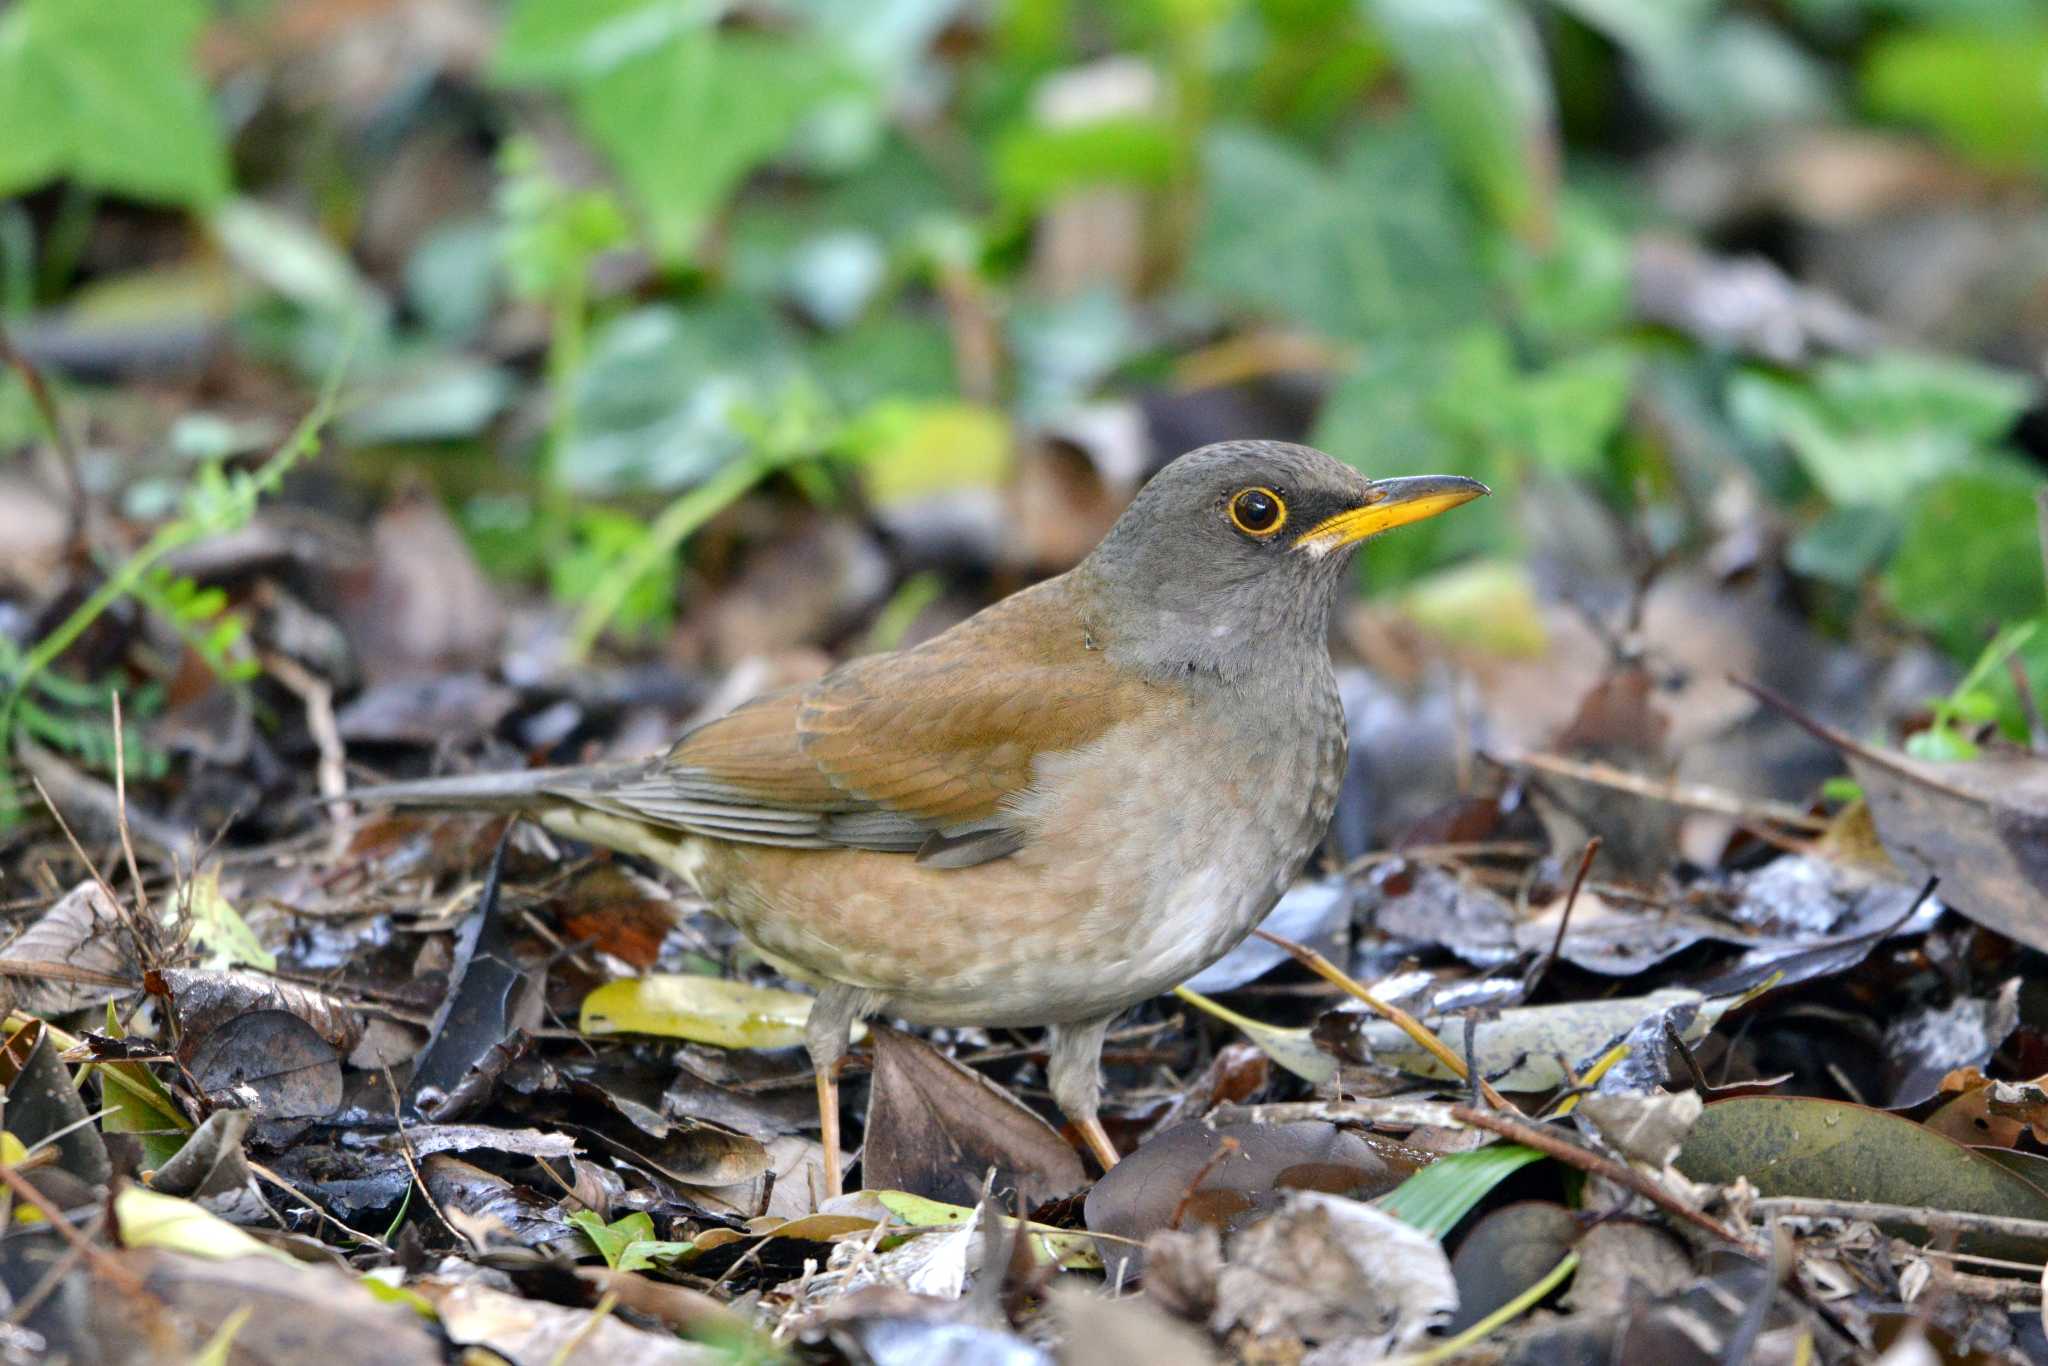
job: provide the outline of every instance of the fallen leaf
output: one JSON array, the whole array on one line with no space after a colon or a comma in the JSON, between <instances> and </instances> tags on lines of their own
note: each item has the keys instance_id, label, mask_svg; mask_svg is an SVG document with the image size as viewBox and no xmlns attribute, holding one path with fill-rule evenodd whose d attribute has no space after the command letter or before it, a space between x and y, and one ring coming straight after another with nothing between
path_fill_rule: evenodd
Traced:
<instances>
[{"instance_id":1,"label":"fallen leaf","mask_svg":"<svg viewBox=\"0 0 2048 1366\"><path fill-rule=\"evenodd\" d=\"M1457 1311L1457 1289L1450 1266L1436 1240L1371 1205L1319 1192L1290 1191L1279 1209L1229 1240L1210 1328L1221 1334L1240 1327L1257 1338L1286 1334L1314 1343L1343 1339L1360 1352L1386 1353L1416 1341Z\"/></svg>"},{"instance_id":2,"label":"fallen leaf","mask_svg":"<svg viewBox=\"0 0 2048 1366\"><path fill-rule=\"evenodd\" d=\"M12 960L58 963L114 977L136 976L138 990L141 981L126 953L120 913L97 880L77 884L5 945L5 956ZM42 978L25 980L20 987L19 1005L26 1010L56 1015L109 1001L129 993L119 987Z\"/></svg>"},{"instance_id":3,"label":"fallen leaf","mask_svg":"<svg viewBox=\"0 0 2048 1366\"><path fill-rule=\"evenodd\" d=\"M585 1034L600 1035L630 1033L677 1038L729 1048L782 1048L800 1045L812 998L798 993L698 974L651 974L644 977L610 982L596 988L583 1002L579 1027Z\"/></svg>"},{"instance_id":4,"label":"fallen leaf","mask_svg":"<svg viewBox=\"0 0 2048 1366\"><path fill-rule=\"evenodd\" d=\"M991 1167L997 1193L1020 1192L1030 1205L1068 1194L1087 1182L1079 1155L1048 1123L989 1080L911 1036L878 1024L871 1031L875 1059L862 1160L864 1182L959 1204L978 1201Z\"/></svg>"},{"instance_id":5,"label":"fallen leaf","mask_svg":"<svg viewBox=\"0 0 2048 1366\"><path fill-rule=\"evenodd\" d=\"M1104 1260L1112 1268L1124 1261L1133 1274L1138 1268L1137 1244L1164 1228L1209 1226L1222 1230L1238 1230L1281 1205L1290 1191L1313 1190L1366 1200L1394 1189L1431 1161L1431 1155L1384 1140L1374 1140L1323 1121L1219 1126L1207 1121L1191 1121L1157 1135L1123 1160L1090 1189L1083 1210L1088 1229L1130 1241L1104 1245Z\"/></svg>"},{"instance_id":6,"label":"fallen leaf","mask_svg":"<svg viewBox=\"0 0 2048 1366\"><path fill-rule=\"evenodd\" d=\"M1970 761L1932 761L1872 748L1809 717L1766 690L1752 686L1751 691L1841 751L1868 804L1887 853L1913 878L1940 877L1943 897L1958 912L2033 949L2048 951L2048 758L1996 752Z\"/></svg>"},{"instance_id":7,"label":"fallen leaf","mask_svg":"<svg viewBox=\"0 0 2048 1366\"><path fill-rule=\"evenodd\" d=\"M1218 1359L1207 1338L1187 1324L1169 1317L1144 1297L1111 1298L1079 1284L1075 1278L1064 1278L1051 1288L1051 1309L1060 1329L1062 1366L1130 1366L1141 1361L1172 1362L1179 1366L1203 1366Z\"/></svg>"},{"instance_id":8,"label":"fallen leaf","mask_svg":"<svg viewBox=\"0 0 2048 1366\"><path fill-rule=\"evenodd\" d=\"M40 1020L32 1020L14 1032L0 1051L0 1093L7 1132L28 1148L54 1147L58 1167L92 1187L106 1184L114 1169L100 1131L95 1127L68 1068L60 1062L47 1026Z\"/></svg>"},{"instance_id":9,"label":"fallen leaf","mask_svg":"<svg viewBox=\"0 0 2048 1366\"><path fill-rule=\"evenodd\" d=\"M1741 1096L1708 1104L1677 1159L1678 1170L1694 1181L1727 1183L1744 1176L1765 1196L1800 1196L2048 1220L2048 1193L1954 1141L1900 1116L1846 1102L1787 1096ZM1960 1244L1965 1251L2039 1262L2048 1248L2029 1240L1965 1235ZM1887 1231L1920 1232L1903 1219Z\"/></svg>"},{"instance_id":10,"label":"fallen leaf","mask_svg":"<svg viewBox=\"0 0 2048 1366\"><path fill-rule=\"evenodd\" d=\"M1513 1143L1493 1143L1471 1151L1448 1154L1411 1175L1402 1184L1378 1199L1379 1206L1416 1228L1440 1240L1450 1233L1500 1182L1531 1163L1542 1160L1545 1155L1536 1149Z\"/></svg>"},{"instance_id":11,"label":"fallen leaf","mask_svg":"<svg viewBox=\"0 0 2048 1366\"><path fill-rule=\"evenodd\" d=\"M562 1306L514 1295L471 1281L452 1287L428 1280L418 1287L434 1304L448 1338L459 1346L486 1348L510 1361L556 1363L560 1366L605 1366L609 1363L633 1362L643 1366L725 1366L732 1359L724 1350L634 1328L616 1316Z\"/></svg>"},{"instance_id":12,"label":"fallen leaf","mask_svg":"<svg viewBox=\"0 0 2048 1366\"><path fill-rule=\"evenodd\" d=\"M1454 1334L1461 1331L1509 1303L1546 1277L1579 1242L1580 1221L1563 1206L1547 1201L1524 1201L1504 1206L1485 1215L1462 1240L1451 1265L1457 1284L1458 1308L1447 1329Z\"/></svg>"},{"instance_id":13,"label":"fallen leaf","mask_svg":"<svg viewBox=\"0 0 2048 1366\"><path fill-rule=\"evenodd\" d=\"M1682 988L1666 988L1641 997L1590 1000L1504 1010L1493 1018L1480 1019L1474 1029L1474 1048L1478 1069L1503 1091L1541 1091L1569 1083L1566 1066L1580 1073L1615 1042L1645 1022L1667 1015L1681 1018L1681 1035L1690 1042L1705 1036L1734 998L1709 998ZM1316 1025L1316 1037L1348 1061L1377 1064L1444 1081L1458 1080L1453 1073L1397 1026L1368 1011L1348 1007L1326 1013ZM1462 1027L1453 1019L1424 1019L1461 1059L1465 1052Z\"/></svg>"},{"instance_id":14,"label":"fallen leaf","mask_svg":"<svg viewBox=\"0 0 2048 1366\"><path fill-rule=\"evenodd\" d=\"M439 1337L412 1307L385 1302L374 1283L329 1266L301 1263L283 1254L238 1256L224 1261L206 1254L181 1256L169 1249L124 1252L123 1263L140 1275L148 1292L200 1335L226 1337L225 1327L236 1314L246 1314L224 1359L235 1363L344 1362L363 1360L370 1349L379 1363L391 1366L434 1366L444 1359ZM179 1359L150 1352L147 1359Z\"/></svg>"},{"instance_id":15,"label":"fallen leaf","mask_svg":"<svg viewBox=\"0 0 2048 1366\"><path fill-rule=\"evenodd\" d=\"M154 1248L215 1260L259 1257L288 1265L298 1265L293 1257L260 1241L189 1200L169 1196L131 1184L115 1193L112 1210L122 1245L131 1248Z\"/></svg>"}]
</instances>

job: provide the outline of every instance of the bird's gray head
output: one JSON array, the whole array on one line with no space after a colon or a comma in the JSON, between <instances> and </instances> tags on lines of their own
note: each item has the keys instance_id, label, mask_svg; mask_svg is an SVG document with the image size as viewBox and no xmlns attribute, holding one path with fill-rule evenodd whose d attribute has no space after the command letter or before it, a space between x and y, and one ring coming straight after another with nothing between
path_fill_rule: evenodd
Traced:
<instances>
[{"instance_id":1,"label":"bird's gray head","mask_svg":"<svg viewBox=\"0 0 2048 1366\"><path fill-rule=\"evenodd\" d=\"M1208 445L1171 461L1146 484L1109 533L1077 571L1113 654L1160 671L1243 675L1265 659L1325 648L1329 615L1355 547L1374 534L1442 512L1489 491L1477 481L1453 475L1371 480L1316 449L1282 442L1238 441Z\"/></svg>"}]
</instances>

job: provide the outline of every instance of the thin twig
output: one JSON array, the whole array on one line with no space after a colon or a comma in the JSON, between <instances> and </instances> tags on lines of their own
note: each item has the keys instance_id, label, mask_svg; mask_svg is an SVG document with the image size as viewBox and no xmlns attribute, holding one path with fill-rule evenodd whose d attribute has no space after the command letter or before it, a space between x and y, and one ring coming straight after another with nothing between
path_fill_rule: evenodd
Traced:
<instances>
[{"instance_id":1,"label":"thin twig","mask_svg":"<svg viewBox=\"0 0 2048 1366\"><path fill-rule=\"evenodd\" d=\"M0 323L0 361L17 373L58 456L64 475L69 501L65 542L76 547L83 537L89 499L81 475L78 453L62 421L53 396L39 368L15 346L4 325Z\"/></svg>"},{"instance_id":2,"label":"thin twig","mask_svg":"<svg viewBox=\"0 0 2048 1366\"><path fill-rule=\"evenodd\" d=\"M394 1105L394 1128L402 1155L416 1186L430 1210L460 1245L475 1247L474 1243L451 1223L432 1195L417 1163L410 1139L405 1130L405 1111L391 1071L387 1065L382 1074Z\"/></svg>"},{"instance_id":3,"label":"thin twig","mask_svg":"<svg viewBox=\"0 0 2048 1366\"><path fill-rule=\"evenodd\" d=\"M350 1238L389 1254L395 1251L377 1236L361 1232L346 1224L325 1210L317 1203L268 1166L245 1158L251 1171L263 1179L281 1188L301 1202L318 1218L332 1225Z\"/></svg>"},{"instance_id":4,"label":"thin twig","mask_svg":"<svg viewBox=\"0 0 2048 1366\"><path fill-rule=\"evenodd\" d=\"M355 808L343 798L347 790L346 753L334 710L332 687L291 657L277 651L263 651L260 657L266 671L302 701L308 728L319 755L315 780L323 797L327 798L329 819L338 826L352 818ZM337 829L336 838L345 845L346 833Z\"/></svg>"},{"instance_id":5,"label":"thin twig","mask_svg":"<svg viewBox=\"0 0 2048 1366\"><path fill-rule=\"evenodd\" d=\"M617 1290L607 1289L601 1297L597 1305L590 1310L587 1318L561 1346L551 1359L550 1366L562 1366L574 1359L581 1347L611 1314L620 1299Z\"/></svg>"},{"instance_id":6,"label":"thin twig","mask_svg":"<svg viewBox=\"0 0 2048 1366\"><path fill-rule=\"evenodd\" d=\"M138 964L145 969L153 966L149 943L128 907L124 905L96 864L85 851L38 777L31 777L32 784L71 847L104 895L131 938Z\"/></svg>"},{"instance_id":7,"label":"thin twig","mask_svg":"<svg viewBox=\"0 0 2048 1366\"><path fill-rule=\"evenodd\" d=\"M1452 1107L1452 1115L1458 1122L1488 1131L1539 1150L1585 1172L1602 1177L1641 1196L1671 1214L1728 1243L1762 1255L1756 1244L1626 1165L1589 1150L1543 1125L1461 1104Z\"/></svg>"},{"instance_id":8,"label":"thin twig","mask_svg":"<svg viewBox=\"0 0 2048 1366\"><path fill-rule=\"evenodd\" d=\"M1980 1235L2028 1239L2048 1244L2048 1221L2019 1217L1810 1197L1765 1197L1754 1200L1749 1208L1754 1218L1814 1218L1854 1220L1876 1224L1891 1223L1910 1225L1938 1235Z\"/></svg>"},{"instance_id":9,"label":"thin twig","mask_svg":"<svg viewBox=\"0 0 2048 1366\"><path fill-rule=\"evenodd\" d=\"M1597 834L1590 837L1585 846L1567 896L1556 933L1547 954L1536 962L1522 981L1522 999L1527 1000L1559 956L1568 931L1573 911L1594 860L1602 844L1602 838Z\"/></svg>"},{"instance_id":10,"label":"thin twig","mask_svg":"<svg viewBox=\"0 0 2048 1366\"><path fill-rule=\"evenodd\" d=\"M149 902L134 850L129 824L125 782L125 743L120 692L112 689L109 694L112 715L115 756L115 809L117 829L135 896L135 909L138 915L147 915Z\"/></svg>"},{"instance_id":11,"label":"thin twig","mask_svg":"<svg viewBox=\"0 0 2048 1366\"><path fill-rule=\"evenodd\" d=\"M1775 800L1746 798L1699 784L1657 779L1595 761L1583 761L1545 753L1519 753L1498 757L1508 767L1528 768L1661 801L1670 804L1722 815L1753 824L1775 823L1815 833L1824 831L1828 822L1796 806Z\"/></svg>"},{"instance_id":12,"label":"thin twig","mask_svg":"<svg viewBox=\"0 0 2048 1366\"><path fill-rule=\"evenodd\" d=\"M1215 1150L1187 1183L1166 1225L1167 1229L1178 1229L1187 1210L1201 1186L1224 1161L1242 1149L1237 1140L1226 1135L1220 1137Z\"/></svg>"},{"instance_id":13,"label":"thin twig","mask_svg":"<svg viewBox=\"0 0 2048 1366\"><path fill-rule=\"evenodd\" d=\"M1463 1082L1473 1082L1475 1078L1462 1059L1417 1019L1406 1011L1381 1000L1316 950L1260 929L1254 929L1252 933L1278 946L1309 968L1393 1023ZM1499 1093L1481 1076L1475 1082L1487 1104L1518 1115L1519 1109Z\"/></svg>"}]
</instances>

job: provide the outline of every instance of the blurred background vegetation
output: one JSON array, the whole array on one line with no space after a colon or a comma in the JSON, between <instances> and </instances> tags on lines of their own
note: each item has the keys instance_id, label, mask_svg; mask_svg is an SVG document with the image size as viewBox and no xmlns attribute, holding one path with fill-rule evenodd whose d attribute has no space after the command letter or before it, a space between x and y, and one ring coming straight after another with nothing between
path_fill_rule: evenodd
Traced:
<instances>
[{"instance_id":1,"label":"blurred background vegetation","mask_svg":"<svg viewBox=\"0 0 2048 1366\"><path fill-rule=\"evenodd\" d=\"M0 5L0 304L13 360L1 388L0 605L4 724L104 759L97 704L68 690L115 664L91 645L101 613L137 609L179 633L185 665L123 675L146 712L194 658L223 680L260 669L246 626L264 606L195 565L191 548L250 527L259 497L376 527L378 556L404 558L452 525L505 600L542 604L526 658L542 674L624 647L715 673L760 648L858 649L905 639L1085 552L1147 471L1182 448L1237 435L1308 440L1370 473L1466 472L1501 496L1369 548L1362 583L1443 637L1502 654L1543 650L1538 601L1614 602L1674 563L1753 583L1832 639L1878 655L1930 642L1950 661L1922 752L1969 754L1986 720L2025 735L2024 690L2048 680L2040 524L2048 315L2048 6L2025 0L505 0L4 0ZM330 382L318 436L284 444ZM457 579L416 584L471 612Z\"/></svg>"}]
</instances>

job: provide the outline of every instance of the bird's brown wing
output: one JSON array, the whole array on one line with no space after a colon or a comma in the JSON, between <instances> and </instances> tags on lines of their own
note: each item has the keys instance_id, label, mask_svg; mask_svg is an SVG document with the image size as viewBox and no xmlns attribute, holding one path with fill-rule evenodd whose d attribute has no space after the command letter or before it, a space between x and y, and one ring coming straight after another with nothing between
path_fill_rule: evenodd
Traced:
<instances>
[{"instance_id":1,"label":"bird's brown wing","mask_svg":"<svg viewBox=\"0 0 2048 1366\"><path fill-rule=\"evenodd\" d=\"M579 800L694 832L754 843L914 852L936 866L966 866L1011 852L1022 844L1008 801L1031 787L1037 756L1083 746L1145 706L1150 685L1116 669L1086 643L1084 627L1053 584L1012 597L914 650L857 658L813 684L764 697L685 735L664 759L602 794L576 794Z\"/></svg>"}]
</instances>

